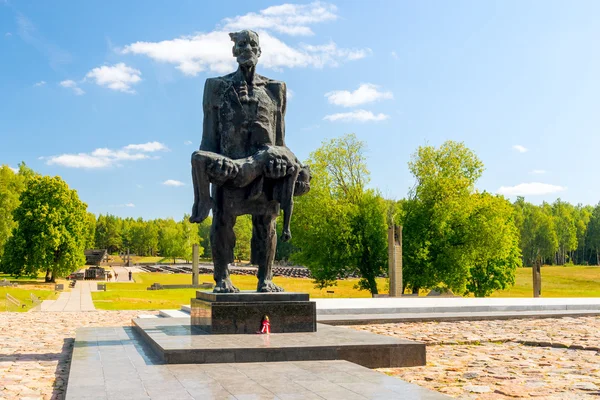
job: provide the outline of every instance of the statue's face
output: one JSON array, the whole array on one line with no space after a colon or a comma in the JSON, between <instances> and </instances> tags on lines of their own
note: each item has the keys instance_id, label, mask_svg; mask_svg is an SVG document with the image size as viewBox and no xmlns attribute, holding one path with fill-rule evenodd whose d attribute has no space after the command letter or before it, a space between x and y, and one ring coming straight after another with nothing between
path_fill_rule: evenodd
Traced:
<instances>
[{"instance_id":1,"label":"statue's face","mask_svg":"<svg viewBox=\"0 0 600 400\"><path fill-rule=\"evenodd\" d=\"M237 35L233 49L233 55L237 58L237 62L241 65L246 66L256 66L261 53L258 37L255 33L245 31Z\"/></svg>"}]
</instances>

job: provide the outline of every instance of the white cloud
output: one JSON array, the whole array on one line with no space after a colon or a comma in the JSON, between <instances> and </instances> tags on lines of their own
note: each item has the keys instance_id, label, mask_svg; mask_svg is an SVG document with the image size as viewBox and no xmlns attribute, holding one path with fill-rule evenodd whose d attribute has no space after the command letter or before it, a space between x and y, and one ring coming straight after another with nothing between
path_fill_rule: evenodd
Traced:
<instances>
[{"instance_id":1,"label":"white cloud","mask_svg":"<svg viewBox=\"0 0 600 400\"><path fill-rule=\"evenodd\" d=\"M124 147L124 150L134 150L146 152L165 151L169 149L163 144L159 142L153 141L155 142L150 142L142 144L134 144L128 145Z\"/></svg>"},{"instance_id":2,"label":"white cloud","mask_svg":"<svg viewBox=\"0 0 600 400\"><path fill-rule=\"evenodd\" d=\"M350 112L344 113L339 113L328 115L322 119L331 121L352 122L357 122L378 121L382 121L390 117L384 113L374 114L370 111L362 110L355 110Z\"/></svg>"},{"instance_id":3,"label":"white cloud","mask_svg":"<svg viewBox=\"0 0 600 400\"><path fill-rule=\"evenodd\" d=\"M542 195L555 193L563 191L567 189L566 187L536 182L530 183L522 183L515 186L503 186L499 188L497 192L504 195L511 196L515 196Z\"/></svg>"},{"instance_id":4,"label":"white cloud","mask_svg":"<svg viewBox=\"0 0 600 400\"><path fill-rule=\"evenodd\" d=\"M513 148L514 149L521 153L524 153L528 151L528 149L521 145L514 145Z\"/></svg>"},{"instance_id":5,"label":"white cloud","mask_svg":"<svg viewBox=\"0 0 600 400\"><path fill-rule=\"evenodd\" d=\"M391 54L392 58L397 59L395 60L399 59L399 57L395 51L391 51L390 56Z\"/></svg>"},{"instance_id":6,"label":"white cloud","mask_svg":"<svg viewBox=\"0 0 600 400\"><path fill-rule=\"evenodd\" d=\"M281 33L291 35L301 35L305 36L315 34L308 25L335 20L339 17L336 14L337 9L335 5L318 2L304 5L286 4L269 7L257 13L249 13L245 15L232 18L225 18L224 23L223 30L229 30L233 31L245 29L262 30L272 30Z\"/></svg>"},{"instance_id":7,"label":"white cloud","mask_svg":"<svg viewBox=\"0 0 600 400\"><path fill-rule=\"evenodd\" d=\"M140 184L136 184L136 186L138 189L142 189L143 187L144 186Z\"/></svg>"},{"instance_id":8,"label":"white cloud","mask_svg":"<svg viewBox=\"0 0 600 400\"><path fill-rule=\"evenodd\" d=\"M531 173L534 174L544 174L548 171L540 169L535 169L537 170L532 170Z\"/></svg>"},{"instance_id":9,"label":"white cloud","mask_svg":"<svg viewBox=\"0 0 600 400\"><path fill-rule=\"evenodd\" d=\"M12 35L12 33L10 32L6 32L5 35L5 37L11 37Z\"/></svg>"},{"instance_id":10,"label":"white cloud","mask_svg":"<svg viewBox=\"0 0 600 400\"><path fill-rule=\"evenodd\" d=\"M19 169L17 168L12 167L8 166L13 172L18 173L19 171Z\"/></svg>"},{"instance_id":11,"label":"white cloud","mask_svg":"<svg viewBox=\"0 0 600 400\"><path fill-rule=\"evenodd\" d=\"M158 42L148 42L140 41L127 45L120 52L124 54L145 55L158 62L174 64L185 75L194 76L205 70L217 73L226 73L235 70L236 64L231 52L232 44L228 33L233 30L254 28L259 31L262 53L260 64L265 68L279 70L283 68L336 66L343 62L363 58L371 53L371 49L340 49L333 41L323 45L302 44L293 47L276 38L271 32L294 34L313 34L307 25L336 19L335 6L322 3L313 3L308 5L296 5L286 4L265 9L257 13L252 13L223 20L220 27L210 32L195 34Z\"/></svg>"},{"instance_id":12,"label":"white cloud","mask_svg":"<svg viewBox=\"0 0 600 400\"><path fill-rule=\"evenodd\" d=\"M164 144L156 142L150 142L143 144L134 144L126 146L118 150L114 150L106 148L99 148L94 150L90 153L66 154L41 158L47 160L45 164L52 165L58 165L70 168L96 169L114 166L118 167L121 166L120 161L133 161L152 158L143 152L165 151L169 149Z\"/></svg>"},{"instance_id":13,"label":"white cloud","mask_svg":"<svg viewBox=\"0 0 600 400\"><path fill-rule=\"evenodd\" d=\"M193 142L189 140L185 140L187 141L184 141L184 145L192 145L193 143Z\"/></svg>"},{"instance_id":14,"label":"white cloud","mask_svg":"<svg viewBox=\"0 0 600 400\"><path fill-rule=\"evenodd\" d=\"M161 184L168 186L172 186L176 187L185 186L185 185L183 182L175 180L170 179L165 181Z\"/></svg>"},{"instance_id":15,"label":"white cloud","mask_svg":"<svg viewBox=\"0 0 600 400\"><path fill-rule=\"evenodd\" d=\"M34 84L33 87L40 87L46 85L46 82L42 80L43 81L40 81Z\"/></svg>"},{"instance_id":16,"label":"white cloud","mask_svg":"<svg viewBox=\"0 0 600 400\"><path fill-rule=\"evenodd\" d=\"M100 86L108 87L113 90L119 91L132 94L136 92L131 87L131 85L139 83L141 80L141 72L138 70L130 67L123 63L119 63L112 66L102 66L93 69L86 74L86 79L90 79Z\"/></svg>"},{"instance_id":17,"label":"white cloud","mask_svg":"<svg viewBox=\"0 0 600 400\"><path fill-rule=\"evenodd\" d=\"M289 100L293 98L294 98L295 94L295 92L291 89L287 88L286 91L287 89L287 99Z\"/></svg>"},{"instance_id":18,"label":"white cloud","mask_svg":"<svg viewBox=\"0 0 600 400\"><path fill-rule=\"evenodd\" d=\"M134 208L135 206L135 204L133 203L125 203L127 204L110 205L110 207L125 208Z\"/></svg>"},{"instance_id":19,"label":"white cloud","mask_svg":"<svg viewBox=\"0 0 600 400\"><path fill-rule=\"evenodd\" d=\"M81 95L85 94L85 93L82 89L78 87L76 82L72 80L65 80L60 82L60 85L66 88L69 88L73 90L76 95Z\"/></svg>"},{"instance_id":20,"label":"white cloud","mask_svg":"<svg viewBox=\"0 0 600 400\"><path fill-rule=\"evenodd\" d=\"M389 91L378 91L379 86L367 83L359 85L359 88L352 92L344 90L332 91L325 94L328 99L329 103L346 107L352 107L385 99L393 99L393 94Z\"/></svg>"}]
</instances>

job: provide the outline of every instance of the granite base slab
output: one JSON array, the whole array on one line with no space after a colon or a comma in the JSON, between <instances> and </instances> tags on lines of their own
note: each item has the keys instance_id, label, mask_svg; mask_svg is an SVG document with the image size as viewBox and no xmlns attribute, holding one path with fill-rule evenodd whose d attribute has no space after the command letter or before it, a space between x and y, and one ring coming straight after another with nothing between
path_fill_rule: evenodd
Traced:
<instances>
[{"instance_id":1,"label":"granite base slab","mask_svg":"<svg viewBox=\"0 0 600 400\"><path fill-rule=\"evenodd\" d=\"M257 362L339 360L346 360L370 368L388 368L426 365L426 348L424 343L395 338L351 329L319 324L317 332L283 333L273 333L269 335L213 335L192 326L189 318L166 318L162 319L133 319L134 327L163 362L170 364L187 363L191 364Z\"/></svg>"},{"instance_id":2,"label":"granite base slab","mask_svg":"<svg viewBox=\"0 0 600 400\"><path fill-rule=\"evenodd\" d=\"M239 399L299 400L375 400L392 399L415 400L441 400L450 398L444 395L346 361L309 361L258 363L185 365L163 364L130 327L90 327L77 329L65 400L100 399L109 400L162 399L192 400Z\"/></svg>"},{"instance_id":3,"label":"granite base slab","mask_svg":"<svg viewBox=\"0 0 600 400\"><path fill-rule=\"evenodd\" d=\"M316 303L309 300L309 295L305 293L262 293L252 292L230 293L217 293L198 291L196 299L191 299L190 321L191 325L212 334L256 334L261 328L261 323L264 317L269 316L271 333L313 332L317 330L316 317Z\"/></svg>"}]
</instances>

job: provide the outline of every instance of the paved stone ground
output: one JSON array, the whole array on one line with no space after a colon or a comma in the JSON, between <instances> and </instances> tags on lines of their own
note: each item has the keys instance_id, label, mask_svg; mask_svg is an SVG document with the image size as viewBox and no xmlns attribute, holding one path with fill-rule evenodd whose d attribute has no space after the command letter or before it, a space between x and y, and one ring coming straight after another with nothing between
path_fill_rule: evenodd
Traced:
<instances>
[{"instance_id":1,"label":"paved stone ground","mask_svg":"<svg viewBox=\"0 0 600 400\"><path fill-rule=\"evenodd\" d=\"M0 399L51 399L62 400L65 393L75 332L78 327L123 326L131 326L131 319L141 314L150 314L144 311L100 311L93 312L56 312L0 313Z\"/></svg>"},{"instance_id":2,"label":"paved stone ground","mask_svg":"<svg viewBox=\"0 0 600 400\"><path fill-rule=\"evenodd\" d=\"M367 326L350 326L355 329L420 341L427 343L427 365L423 367L380 370L405 380L462 399L503 399L526 398L553 399L592 399L600 395L600 317L581 317L575 318L485 321L440 322L387 324Z\"/></svg>"},{"instance_id":3,"label":"paved stone ground","mask_svg":"<svg viewBox=\"0 0 600 400\"><path fill-rule=\"evenodd\" d=\"M381 334L427 342L427 367L380 370L407 381L463 399L506 399L521 398L556 399L597 399L600 394L600 317L575 318L462 322L387 324L368 326L353 326L348 328L369 330ZM107 326L130 326L133 318L148 311L99 311L95 312L25 313L0 313L0 399L63 399L67 380L75 330L80 327ZM546 347L530 345L538 342Z\"/></svg>"},{"instance_id":4,"label":"paved stone ground","mask_svg":"<svg viewBox=\"0 0 600 400\"><path fill-rule=\"evenodd\" d=\"M97 291L97 281L77 281L75 287L68 291L62 292L57 300L47 300L43 301L39 311L50 312L57 312L61 311L65 312L86 311L95 311L95 307L92 299L91 292L93 291Z\"/></svg>"}]
</instances>

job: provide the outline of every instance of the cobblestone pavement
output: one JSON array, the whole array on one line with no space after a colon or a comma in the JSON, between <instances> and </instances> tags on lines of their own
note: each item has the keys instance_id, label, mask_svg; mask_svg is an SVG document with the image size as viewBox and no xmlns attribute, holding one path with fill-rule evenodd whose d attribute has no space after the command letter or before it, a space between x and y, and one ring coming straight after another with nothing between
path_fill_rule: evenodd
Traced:
<instances>
[{"instance_id":1,"label":"cobblestone pavement","mask_svg":"<svg viewBox=\"0 0 600 400\"><path fill-rule=\"evenodd\" d=\"M600 393L600 317L522 320L384 324L352 327L381 334L427 342L427 366L421 367L380 370L405 380L462 399L503 399L526 398L549 399L597 399ZM0 399L62 399L65 393L75 330L80 327L103 326L130 326L132 318L147 311L99 311L95 312L25 313L0 313Z\"/></svg>"},{"instance_id":2,"label":"cobblestone pavement","mask_svg":"<svg viewBox=\"0 0 600 400\"><path fill-rule=\"evenodd\" d=\"M433 322L386 324L367 326L352 326L351 328L392 336L421 341L427 343L427 365L423 367L379 370L410 382L462 399L504 399L527 398L550 399L597 399L600 395L600 316L571 318L489 321Z\"/></svg>"},{"instance_id":3,"label":"cobblestone pavement","mask_svg":"<svg viewBox=\"0 0 600 400\"><path fill-rule=\"evenodd\" d=\"M130 311L65 312L0 313L0 399L63 399L66 388L75 330L80 327L105 326L131 326L131 319L140 314L150 314L148 311Z\"/></svg>"}]
</instances>

